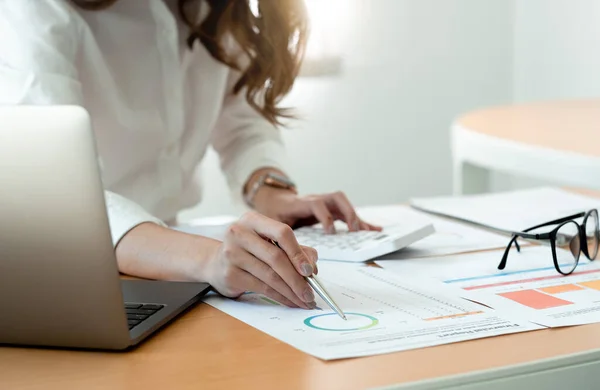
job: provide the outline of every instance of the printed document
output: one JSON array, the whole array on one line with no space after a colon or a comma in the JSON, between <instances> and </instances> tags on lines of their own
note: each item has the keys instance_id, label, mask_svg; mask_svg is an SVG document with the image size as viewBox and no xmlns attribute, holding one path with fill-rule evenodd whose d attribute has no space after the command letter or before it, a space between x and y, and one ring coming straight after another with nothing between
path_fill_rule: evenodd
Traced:
<instances>
[{"instance_id":1,"label":"printed document","mask_svg":"<svg viewBox=\"0 0 600 390\"><path fill-rule=\"evenodd\" d=\"M347 322L342 319L317 297L318 309L309 311L284 307L272 299L253 293L244 294L237 301L214 295L207 297L206 303L308 354L326 360L374 355L506 334L541 329L541 326L460 298L455 288L437 282L434 288L422 288L385 270L373 267L360 267L342 264L322 263L319 267L319 279L347 316Z\"/></svg>"},{"instance_id":2,"label":"printed document","mask_svg":"<svg viewBox=\"0 0 600 390\"><path fill-rule=\"evenodd\" d=\"M460 287L463 297L484 304L501 311L507 311L544 326L555 327L586 324L600 322L600 262L590 262L582 256L574 273L567 276L558 273L554 267L550 246L531 246L523 248L520 253L513 248L509 255L507 266L504 270L497 270L503 252L496 251L464 255L393 261L381 261L376 264L401 275L418 275L440 281L449 286Z\"/></svg>"}]
</instances>

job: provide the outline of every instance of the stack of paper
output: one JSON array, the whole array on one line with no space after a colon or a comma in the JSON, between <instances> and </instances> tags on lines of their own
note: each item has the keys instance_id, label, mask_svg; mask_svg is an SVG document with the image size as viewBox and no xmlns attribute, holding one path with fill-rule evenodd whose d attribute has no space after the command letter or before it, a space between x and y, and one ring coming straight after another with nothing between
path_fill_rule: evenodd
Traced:
<instances>
[{"instance_id":1,"label":"stack of paper","mask_svg":"<svg viewBox=\"0 0 600 390\"><path fill-rule=\"evenodd\" d=\"M600 208L600 200L551 187L475 195L471 195L456 197L440 197L417 199L412 200L411 204L418 209L506 231L519 231L549 221L593 208Z\"/></svg>"}]
</instances>

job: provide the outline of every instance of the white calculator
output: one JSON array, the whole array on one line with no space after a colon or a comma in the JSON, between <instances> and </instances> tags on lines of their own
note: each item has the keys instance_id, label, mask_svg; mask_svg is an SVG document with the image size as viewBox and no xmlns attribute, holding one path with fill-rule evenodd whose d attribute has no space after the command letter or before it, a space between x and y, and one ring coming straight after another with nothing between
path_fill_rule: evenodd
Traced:
<instances>
[{"instance_id":1,"label":"white calculator","mask_svg":"<svg viewBox=\"0 0 600 390\"><path fill-rule=\"evenodd\" d=\"M336 225L336 234L326 234L320 226L297 228L295 232L296 238L301 245L310 246L318 251L319 259L326 260L334 260L350 262L363 262L404 248L436 232L432 223L426 222L415 224L414 222L409 224L400 224L393 226L386 226L382 232L368 231L349 232L347 228Z\"/></svg>"}]
</instances>

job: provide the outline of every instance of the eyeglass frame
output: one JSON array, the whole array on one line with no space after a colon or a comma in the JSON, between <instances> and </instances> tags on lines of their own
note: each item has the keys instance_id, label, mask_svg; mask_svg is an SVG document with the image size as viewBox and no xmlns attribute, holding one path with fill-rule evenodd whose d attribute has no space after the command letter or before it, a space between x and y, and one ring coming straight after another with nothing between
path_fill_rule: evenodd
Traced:
<instances>
[{"instance_id":1,"label":"eyeglass frame","mask_svg":"<svg viewBox=\"0 0 600 390\"><path fill-rule=\"evenodd\" d=\"M595 260L598 254L598 250L600 245L599 218L597 209L591 209L585 212L582 212L551 221L532 227L525 229L520 232L511 232L512 237L504 252L503 256L499 265L498 269L502 270L506 267L508 255L513 243L515 244L518 252L520 252L520 246L516 239L520 238L535 240L549 240L552 252L555 269L562 275L569 275L575 270L578 264L581 252L591 261ZM577 224L580 241L580 249L575 261L575 265L571 271L565 273L559 268L556 252L556 240L557 232L565 225L571 222ZM588 219L592 213L596 213L596 224L595 228L596 242L595 254L592 258L588 249L585 227ZM540 228L558 224L558 226L550 232L538 234L531 234L526 232ZM584 218L581 225L574 220L582 217Z\"/></svg>"}]
</instances>

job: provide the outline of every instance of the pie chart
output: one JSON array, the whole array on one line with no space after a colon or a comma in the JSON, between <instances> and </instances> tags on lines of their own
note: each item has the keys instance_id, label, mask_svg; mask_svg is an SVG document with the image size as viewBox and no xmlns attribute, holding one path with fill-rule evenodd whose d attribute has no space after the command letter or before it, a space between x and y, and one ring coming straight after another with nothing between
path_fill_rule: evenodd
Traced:
<instances>
[{"instance_id":1,"label":"pie chart","mask_svg":"<svg viewBox=\"0 0 600 390\"><path fill-rule=\"evenodd\" d=\"M360 313L345 313L347 320L342 319L335 313L327 313L309 317L304 320L305 325L311 328L324 331L354 331L365 330L373 327L380 323L378 319L369 315Z\"/></svg>"}]
</instances>

